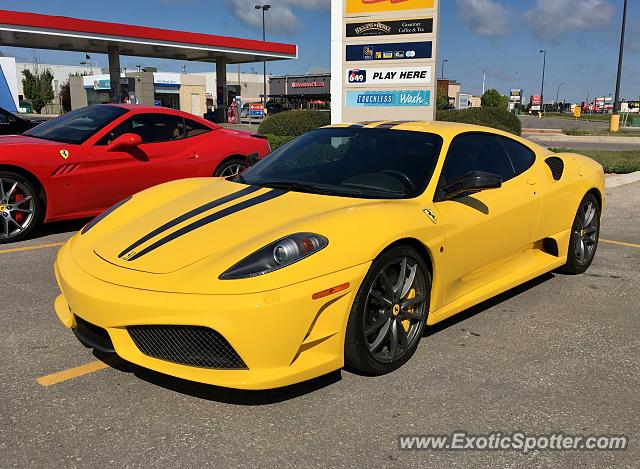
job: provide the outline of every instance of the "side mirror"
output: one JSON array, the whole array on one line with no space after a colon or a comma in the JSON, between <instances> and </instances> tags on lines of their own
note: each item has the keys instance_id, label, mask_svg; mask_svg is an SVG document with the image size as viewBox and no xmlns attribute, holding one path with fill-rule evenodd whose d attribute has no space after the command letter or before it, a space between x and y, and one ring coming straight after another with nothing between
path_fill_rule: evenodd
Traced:
<instances>
[{"instance_id":1,"label":"side mirror","mask_svg":"<svg viewBox=\"0 0 640 469\"><path fill-rule=\"evenodd\" d=\"M124 151L135 148L139 146L143 143L141 138L139 135L132 133L126 133L121 135L115 139L107 146L106 151Z\"/></svg>"},{"instance_id":2,"label":"side mirror","mask_svg":"<svg viewBox=\"0 0 640 469\"><path fill-rule=\"evenodd\" d=\"M468 173L461 179L450 185L446 186L441 189L441 200L448 200L461 195L465 195L479 192L484 190L500 188L502 185L502 178L494 174L481 171L472 171Z\"/></svg>"}]
</instances>

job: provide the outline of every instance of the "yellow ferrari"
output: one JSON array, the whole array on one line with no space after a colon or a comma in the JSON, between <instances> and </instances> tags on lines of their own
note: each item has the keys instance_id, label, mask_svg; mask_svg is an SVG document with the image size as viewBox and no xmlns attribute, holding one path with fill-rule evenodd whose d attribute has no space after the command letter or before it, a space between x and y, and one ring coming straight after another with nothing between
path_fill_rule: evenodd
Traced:
<instances>
[{"instance_id":1,"label":"yellow ferrari","mask_svg":"<svg viewBox=\"0 0 640 469\"><path fill-rule=\"evenodd\" d=\"M332 126L312 131L271 153L238 177L229 179L205 178L174 181L132 195L93 220L62 247L54 267L62 293L54 302L57 315L85 346L117 354L129 362L179 378L233 388L258 389L279 387L306 380L347 366L369 374L383 374L402 366L414 353L426 327L555 268L571 274L584 272L593 260L597 247L604 190L603 168L594 161L576 154L555 154L527 140L496 130L463 124L412 122L376 123Z\"/></svg>"}]
</instances>

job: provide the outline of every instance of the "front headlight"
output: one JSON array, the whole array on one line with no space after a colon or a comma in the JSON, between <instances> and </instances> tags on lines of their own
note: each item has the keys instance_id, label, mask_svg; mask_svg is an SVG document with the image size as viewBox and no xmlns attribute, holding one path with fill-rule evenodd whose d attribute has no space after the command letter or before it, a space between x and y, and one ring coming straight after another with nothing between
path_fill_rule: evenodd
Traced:
<instances>
[{"instance_id":1,"label":"front headlight","mask_svg":"<svg viewBox=\"0 0 640 469\"><path fill-rule=\"evenodd\" d=\"M279 269L292 264L319 251L328 245L328 240L324 237L320 235L311 233L297 233L282 238L260 249L244 259L223 273L219 278L223 280L249 278L265 274Z\"/></svg>"}]
</instances>

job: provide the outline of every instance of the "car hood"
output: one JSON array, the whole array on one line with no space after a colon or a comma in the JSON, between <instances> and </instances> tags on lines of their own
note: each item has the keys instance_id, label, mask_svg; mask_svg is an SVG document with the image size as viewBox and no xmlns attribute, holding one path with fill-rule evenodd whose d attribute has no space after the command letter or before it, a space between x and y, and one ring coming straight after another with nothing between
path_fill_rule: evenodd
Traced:
<instances>
[{"instance_id":1,"label":"car hood","mask_svg":"<svg viewBox=\"0 0 640 469\"><path fill-rule=\"evenodd\" d=\"M378 215L384 217L402 216L399 208L410 204L415 213L420 213L415 202L357 199L286 191L245 185L214 178L176 181L140 193L102 220L84 235L77 235L72 243L75 259L92 275L110 282L149 289L172 291L203 291L196 286L205 276L207 285L212 286L221 282L227 285L219 291L235 291L229 285L252 284L238 291L256 290L263 291L346 268L365 262L381 248L372 241L377 237L365 227L364 222L379 225ZM301 232L314 232L329 238L329 246L319 253L291 266L257 278L229 281L218 280L222 273L258 249L287 235ZM372 244L372 250L353 248L362 245L363 233L367 233L366 240ZM376 233L383 237L390 228L379 226ZM331 256L332 262L326 263L327 256ZM416 219L407 215L404 220Z\"/></svg>"}]
</instances>

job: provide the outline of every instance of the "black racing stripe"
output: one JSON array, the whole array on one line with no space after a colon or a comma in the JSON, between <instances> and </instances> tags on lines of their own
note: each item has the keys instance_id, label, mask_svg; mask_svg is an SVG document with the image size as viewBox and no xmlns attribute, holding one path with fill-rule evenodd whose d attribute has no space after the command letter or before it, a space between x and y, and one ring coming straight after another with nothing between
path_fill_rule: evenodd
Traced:
<instances>
[{"instance_id":1,"label":"black racing stripe","mask_svg":"<svg viewBox=\"0 0 640 469\"><path fill-rule=\"evenodd\" d=\"M209 202L186 213L177 217L170 221L155 229L135 242L120 253L118 257L121 258L127 253L160 234L165 231L181 223L202 213L257 191L262 188L259 186L250 186L246 188L216 200Z\"/></svg>"},{"instance_id":2,"label":"black racing stripe","mask_svg":"<svg viewBox=\"0 0 640 469\"><path fill-rule=\"evenodd\" d=\"M289 191L283 190L275 189L268 192L226 208L208 216L198 220L174 232L155 242L146 248L127 259L129 262L139 258L160 247L180 237L204 226L245 209L259 204L286 194Z\"/></svg>"},{"instance_id":3,"label":"black racing stripe","mask_svg":"<svg viewBox=\"0 0 640 469\"><path fill-rule=\"evenodd\" d=\"M408 123L409 121L389 121L391 122L386 122L375 127L377 129L390 129L396 126Z\"/></svg>"}]
</instances>

